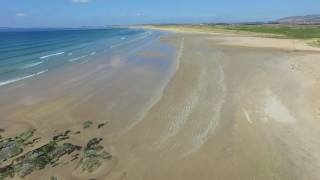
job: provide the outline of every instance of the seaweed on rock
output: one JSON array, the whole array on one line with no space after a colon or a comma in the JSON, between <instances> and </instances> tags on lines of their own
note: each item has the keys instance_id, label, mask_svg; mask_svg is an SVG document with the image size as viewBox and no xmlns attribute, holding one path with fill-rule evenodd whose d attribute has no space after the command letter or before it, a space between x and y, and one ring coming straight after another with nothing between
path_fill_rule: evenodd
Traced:
<instances>
[{"instance_id":1,"label":"seaweed on rock","mask_svg":"<svg viewBox=\"0 0 320 180\"><path fill-rule=\"evenodd\" d=\"M83 124L83 128L86 129L90 128L93 124L93 122L91 121L85 121Z\"/></svg>"},{"instance_id":2,"label":"seaweed on rock","mask_svg":"<svg viewBox=\"0 0 320 180\"><path fill-rule=\"evenodd\" d=\"M17 177L23 178L35 171L37 171L48 167L55 167L61 163L60 159L67 154L70 158L66 163L73 162L81 157L76 167L76 168L81 167L81 171L94 172L102 165L104 160L110 160L113 156L104 150L104 146L100 145L102 139L94 138L87 143L82 154L80 151L83 147L69 143L62 143L70 138L70 129L53 137L47 144L22 154L26 146L32 148L34 144L38 142L41 137L31 139L34 134L35 130L29 130L19 135L6 139L0 141L0 180ZM93 122L89 122L83 126L89 128ZM10 159L10 163L3 164ZM77 151L79 152L73 154L72 153ZM50 179L57 179L54 177ZM104 125L98 125L101 127Z\"/></svg>"},{"instance_id":3,"label":"seaweed on rock","mask_svg":"<svg viewBox=\"0 0 320 180\"><path fill-rule=\"evenodd\" d=\"M13 138L10 138L0 141L0 164L1 164L9 159L18 155L22 153L23 151L24 146L29 143L25 143L33 136L35 130L31 129L33 130L29 130Z\"/></svg>"},{"instance_id":4,"label":"seaweed on rock","mask_svg":"<svg viewBox=\"0 0 320 180\"><path fill-rule=\"evenodd\" d=\"M92 172L96 171L102 164L104 159L105 160L108 159L109 161L112 157L112 155L104 150L104 147L99 143L103 140L101 139L93 138L88 142L86 147L85 147L83 152L83 156L80 161L77 167L77 168L81 166L82 171Z\"/></svg>"},{"instance_id":5,"label":"seaweed on rock","mask_svg":"<svg viewBox=\"0 0 320 180\"><path fill-rule=\"evenodd\" d=\"M58 145L56 141L52 141L47 144L37 149L33 150L18 158L13 161L13 163L5 167L1 168L0 169L0 180L1 180L7 177L11 177L18 176L22 178L28 175L34 171L44 169L47 165L51 164L51 165L58 161L61 157L67 154L71 154L73 152L81 149L81 147L69 143L65 143L62 145Z\"/></svg>"}]
</instances>

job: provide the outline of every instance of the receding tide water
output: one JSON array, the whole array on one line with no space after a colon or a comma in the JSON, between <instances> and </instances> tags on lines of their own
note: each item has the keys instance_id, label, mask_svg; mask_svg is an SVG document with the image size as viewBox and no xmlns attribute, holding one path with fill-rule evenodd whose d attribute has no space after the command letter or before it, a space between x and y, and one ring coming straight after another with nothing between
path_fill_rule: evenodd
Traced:
<instances>
[{"instance_id":1,"label":"receding tide water","mask_svg":"<svg viewBox=\"0 0 320 180\"><path fill-rule=\"evenodd\" d=\"M0 86L11 84L15 82L36 76L47 72L53 69L68 64L80 62L98 54L118 47L127 44L144 39L152 34L151 32L142 30L123 28L106 28L104 29L18 29L0 30Z\"/></svg>"}]
</instances>

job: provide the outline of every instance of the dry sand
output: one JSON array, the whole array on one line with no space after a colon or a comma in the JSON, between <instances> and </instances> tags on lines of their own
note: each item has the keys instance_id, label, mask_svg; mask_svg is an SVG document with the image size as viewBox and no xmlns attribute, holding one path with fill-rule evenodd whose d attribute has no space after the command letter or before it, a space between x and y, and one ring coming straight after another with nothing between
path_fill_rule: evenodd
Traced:
<instances>
[{"instance_id":1,"label":"dry sand","mask_svg":"<svg viewBox=\"0 0 320 180\"><path fill-rule=\"evenodd\" d=\"M104 143L115 157L107 162L94 174L84 174L74 170L71 165L39 171L25 179L47 179L54 174L59 179L84 179L95 178L99 179L190 180L198 179L205 180L311 180L320 179L320 105L319 96L320 82L320 54L317 50L291 44L289 41L281 43L277 40L231 35L180 32L163 37L161 42L175 47L176 51L172 67L166 78L161 78L153 68L136 66L120 70L123 65L121 57L115 57L111 64L118 73L113 74L112 78L103 70L104 66L95 64L88 68L92 70L78 79L69 79L70 75L65 74L61 77L55 77L44 82L33 82L32 86L21 90L21 85L11 86L1 91L1 110L0 114L4 127L8 129L7 135L28 126L40 129L38 134L48 138L56 130L61 130L67 127L73 130L80 129L83 121L90 119L96 123L108 121L108 125L101 130L89 129L79 137L71 138L75 142L81 142L92 136L100 136L104 138ZM147 52L137 52L139 58L166 57L154 51ZM69 86L57 86L58 78L66 78Z\"/></svg>"}]
</instances>

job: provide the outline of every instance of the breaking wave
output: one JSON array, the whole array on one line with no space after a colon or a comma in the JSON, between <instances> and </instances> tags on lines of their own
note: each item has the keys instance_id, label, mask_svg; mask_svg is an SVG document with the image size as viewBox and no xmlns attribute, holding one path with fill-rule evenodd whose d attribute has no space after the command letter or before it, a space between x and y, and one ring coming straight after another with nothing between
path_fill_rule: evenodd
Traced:
<instances>
[{"instance_id":1,"label":"breaking wave","mask_svg":"<svg viewBox=\"0 0 320 180\"><path fill-rule=\"evenodd\" d=\"M25 76L12 79L6 81L0 82L0 86L2 86L14 83L18 81L19 81L30 78L43 74L47 72L48 72L48 68L47 70L40 71L36 73Z\"/></svg>"}]
</instances>

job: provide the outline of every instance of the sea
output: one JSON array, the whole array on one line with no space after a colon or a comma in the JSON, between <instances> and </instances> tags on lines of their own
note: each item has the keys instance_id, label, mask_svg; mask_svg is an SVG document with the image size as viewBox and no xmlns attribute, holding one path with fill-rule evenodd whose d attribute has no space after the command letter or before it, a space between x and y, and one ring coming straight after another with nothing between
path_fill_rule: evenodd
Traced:
<instances>
[{"instance_id":1,"label":"sea","mask_svg":"<svg viewBox=\"0 0 320 180\"><path fill-rule=\"evenodd\" d=\"M58 68L89 60L100 54L134 43L145 40L151 37L154 32L139 29L127 28L121 28L107 27L109 28L89 29L85 28L77 29L0 29L0 87L37 76L51 71Z\"/></svg>"}]
</instances>

